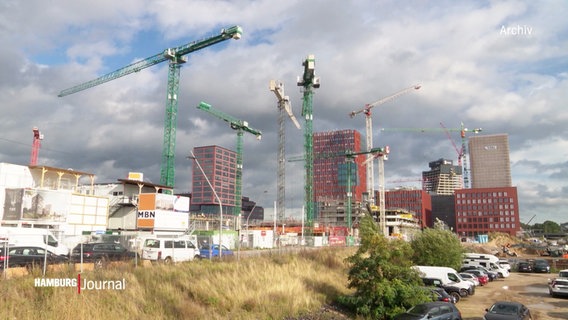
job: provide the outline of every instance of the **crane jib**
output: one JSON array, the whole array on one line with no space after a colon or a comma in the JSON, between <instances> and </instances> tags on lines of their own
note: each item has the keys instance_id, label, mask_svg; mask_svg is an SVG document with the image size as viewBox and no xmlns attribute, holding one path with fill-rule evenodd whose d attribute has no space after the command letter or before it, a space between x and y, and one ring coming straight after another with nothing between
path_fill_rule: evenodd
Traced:
<instances>
[{"instance_id":1,"label":"crane jib","mask_svg":"<svg viewBox=\"0 0 568 320\"><path fill-rule=\"evenodd\" d=\"M242 32L242 28L238 26L234 26L230 28L222 30L221 34L208 38L192 42L178 47L174 49L167 49L159 53L145 59L141 60L92 80L72 87L61 91L58 95L58 97L66 96L107 82L141 70L170 59L173 58L168 54L173 53L175 57L180 57L187 54L204 48L231 38L236 39L240 39Z\"/></svg>"}]
</instances>

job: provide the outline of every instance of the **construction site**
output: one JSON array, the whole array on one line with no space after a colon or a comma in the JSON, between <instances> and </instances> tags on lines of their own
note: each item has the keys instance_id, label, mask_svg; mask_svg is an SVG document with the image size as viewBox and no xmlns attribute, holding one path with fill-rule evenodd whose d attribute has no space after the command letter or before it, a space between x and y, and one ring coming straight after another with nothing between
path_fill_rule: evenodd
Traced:
<instances>
[{"instance_id":1,"label":"construction site","mask_svg":"<svg viewBox=\"0 0 568 320\"><path fill-rule=\"evenodd\" d=\"M302 93L301 110L302 124L294 114L282 80L269 80L268 88L276 97L278 128L276 187L277 191L272 222L266 220L263 208L243 195L244 142L245 132L260 140L263 132L202 100L196 108L224 122L236 133L235 149L214 145L194 147L187 159L192 161L191 193L175 192L175 158L180 68L187 61L188 54L227 40L242 38L242 27L232 26L211 37L171 48L95 79L61 91L58 96L63 98L164 62L168 62L168 70L163 143L160 171L160 183L144 182L143 173L130 172L127 179L118 179L116 183L101 185L94 183L94 174L39 165L38 156L44 135L34 126L30 165L16 170L22 170L20 182L3 186L6 191L15 189L60 191L107 199L106 222L69 221L67 214L58 215L57 220L25 218L19 211L9 215L4 212L2 225L49 228L70 238L91 233L108 233L167 232L208 234L232 248L238 245L257 247L257 242L267 243L265 237L270 236L272 245L352 245L357 243L359 221L365 214L374 217L383 235L410 240L416 232L433 225L435 219L441 219L460 236L473 237L498 228L513 236L521 230L515 188L510 183L510 170L496 169L509 176L504 183L477 186L471 182L468 151L468 134L479 134L482 128L467 129L462 122L459 128L448 128L441 122L439 128L382 128L382 132L443 132L451 142L457 156L457 166L451 160L443 158L429 163L430 171L423 171L421 193L412 192L402 201L394 201L392 195L401 190L386 190L385 162L391 152L397 152L396 148L374 145L372 115L373 108L418 91L422 85L413 85L345 114L346 119L363 115L365 120L365 137L356 130L342 130L327 132L313 132L313 102L315 90L320 87L320 80L315 71L315 56L310 54L301 63L303 71L296 82ZM302 219L292 218L286 214L286 164L293 161L303 162L304 168ZM511 207L504 214L484 213L487 217L477 219L478 212L459 212L460 204L468 204L478 188L485 198L482 203L498 202L492 198L505 196ZM303 155L294 157L286 154L286 125L290 120L297 130L303 130ZM185 223L155 223L158 201L173 202L162 219L175 216L172 221L181 221L173 212L184 212ZM173 199L156 198L152 206L141 209L142 194L170 195ZM187 206L172 208L179 197L186 197ZM444 207L435 207L438 197L449 196ZM459 132L461 140L460 148L454 142L451 132ZM483 168L481 161L473 160L472 169ZM10 176L15 174L6 167L1 174ZM508 143L505 136L498 136L499 140ZM482 188L495 188L489 192ZM249 205L242 204L245 197ZM44 184L47 173L48 183Z\"/></svg>"}]
</instances>

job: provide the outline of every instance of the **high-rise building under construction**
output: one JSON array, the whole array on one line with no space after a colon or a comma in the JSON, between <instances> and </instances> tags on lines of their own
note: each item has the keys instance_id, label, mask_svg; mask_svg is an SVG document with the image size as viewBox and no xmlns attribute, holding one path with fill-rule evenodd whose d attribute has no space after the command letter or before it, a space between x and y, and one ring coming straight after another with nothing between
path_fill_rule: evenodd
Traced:
<instances>
[{"instance_id":1,"label":"high-rise building under construction","mask_svg":"<svg viewBox=\"0 0 568 320\"><path fill-rule=\"evenodd\" d=\"M315 201L319 202L331 200L342 200L346 199L347 189L347 184L351 183L352 201L361 201L363 193L366 191L366 172L362 163L366 160L366 155L360 155L354 156L354 164L351 169L351 180L348 179L349 165L349 159L344 155L348 152L362 152L362 146L361 134L355 130L341 130L337 131L313 133L314 161L314 191Z\"/></svg>"},{"instance_id":2,"label":"high-rise building under construction","mask_svg":"<svg viewBox=\"0 0 568 320\"><path fill-rule=\"evenodd\" d=\"M195 156L194 163L192 170L192 187L191 210L209 214L218 214L220 209L216 194L221 202L224 214L232 211L235 206L236 170L236 152L230 150L219 146L212 145L212 146L195 147L193 150ZM197 160L202 169L196 164ZM212 190L211 185L216 189Z\"/></svg>"}]
</instances>

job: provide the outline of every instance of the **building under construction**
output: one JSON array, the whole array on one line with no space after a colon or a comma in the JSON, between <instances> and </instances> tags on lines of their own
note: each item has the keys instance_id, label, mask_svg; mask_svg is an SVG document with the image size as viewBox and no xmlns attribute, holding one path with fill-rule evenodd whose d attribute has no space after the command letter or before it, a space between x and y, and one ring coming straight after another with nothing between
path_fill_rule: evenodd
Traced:
<instances>
[{"instance_id":1,"label":"building under construction","mask_svg":"<svg viewBox=\"0 0 568 320\"><path fill-rule=\"evenodd\" d=\"M462 171L462 167L453 165L453 161L446 159L438 159L440 160L433 161L429 163L430 170L422 172L423 184L423 190L424 190L432 194L445 195L450 195L454 194L455 190L461 189L463 188Z\"/></svg>"},{"instance_id":2,"label":"building under construction","mask_svg":"<svg viewBox=\"0 0 568 320\"><path fill-rule=\"evenodd\" d=\"M314 195L318 210L316 221L326 225L341 226L347 226L347 209L346 209L348 185L351 186L353 217L357 216L356 209L361 201L366 190L366 177L363 163L366 159L365 155L358 155L353 157L353 163L344 155L362 151L362 145L361 134L355 130L340 130L337 131L314 133L313 137L314 155Z\"/></svg>"},{"instance_id":3,"label":"building under construction","mask_svg":"<svg viewBox=\"0 0 568 320\"><path fill-rule=\"evenodd\" d=\"M236 153L228 149L218 146L204 146L194 148L193 151L195 156L194 163L192 170L192 187L191 212L199 212L207 214L219 214L220 207L215 194L216 192L221 202L224 213L232 213L235 207L236 173ZM204 176L197 163L198 162L207 177ZM214 191L208 183L212 184L215 189Z\"/></svg>"}]
</instances>

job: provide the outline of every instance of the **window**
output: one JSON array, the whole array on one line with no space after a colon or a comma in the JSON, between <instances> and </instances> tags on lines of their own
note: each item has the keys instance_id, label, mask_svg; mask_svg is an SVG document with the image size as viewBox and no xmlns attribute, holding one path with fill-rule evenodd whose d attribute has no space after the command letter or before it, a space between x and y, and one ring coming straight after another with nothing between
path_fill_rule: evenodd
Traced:
<instances>
[{"instance_id":1,"label":"window","mask_svg":"<svg viewBox=\"0 0 568 320\"><path fill-rule=\"evenodd\" d=\"M440 308L441 314L451 313L453 312L451 308L448 306L441 306Z\"/></svg>"},{"instance_id":2,"label":"window","mask_svg":"<svg viewBox=\"0 0 568 320\"><path fill-rule=\"evenodd\" d=\"M185 241L181 241L181 240L179 241L174 241L174 248L186 248L185 243Z\"/></svg>"}]
</instances>

